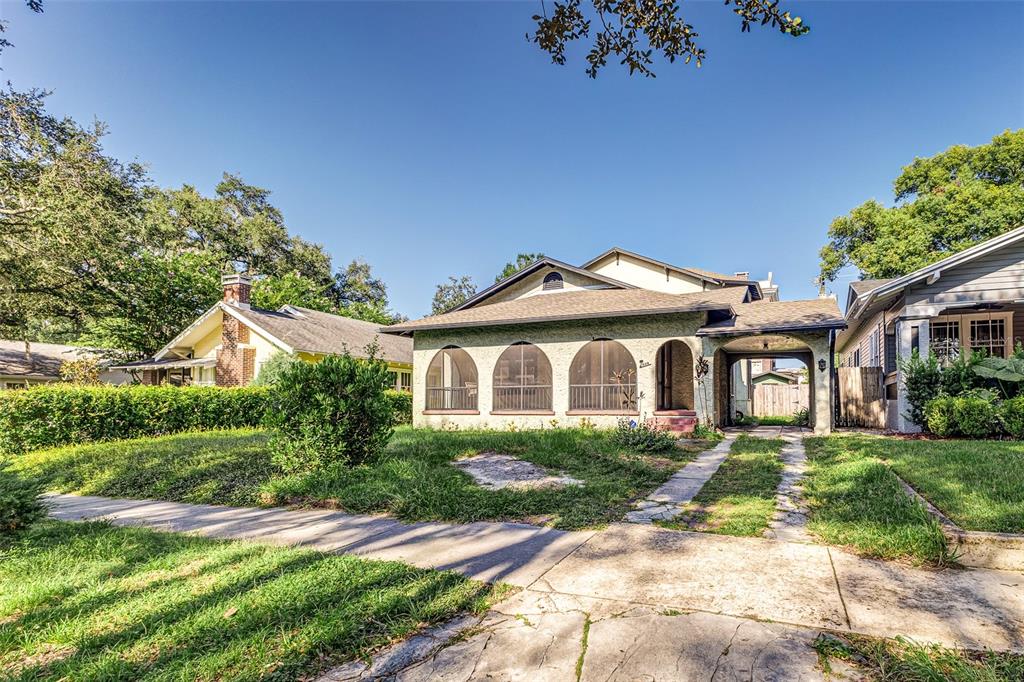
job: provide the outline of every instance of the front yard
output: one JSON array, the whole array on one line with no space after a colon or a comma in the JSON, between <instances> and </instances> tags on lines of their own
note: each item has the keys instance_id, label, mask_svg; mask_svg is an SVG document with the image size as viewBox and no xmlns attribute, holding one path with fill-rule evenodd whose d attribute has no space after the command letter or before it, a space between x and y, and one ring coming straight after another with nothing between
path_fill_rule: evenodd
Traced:
<instances>
[{"instance_id":1,"label":"front yard","mask_svg":"<svg viewBox=\"0 0 1024 682\"><path fill-rule=\"evenodd\" d=\"M153 679L229 680L299 679L403 637L429 623L441 622L462 611L485 611L495 590L452 573L417 569L403 564L237 542L213 540L91 523L38 523L14 544L0 546L0 677L13 680L58 679L76 680Z\"/></svg>"},{"instance_id":2,"label":"front yard","mask_svg":"<svg viewBox=\"0 0 1024 682\"><path fill-rule=\"evenodd\" d=\"M295 504L336 507L354 513L386 512L406 521L439 520L466 522L485 520L518 520L570 529L596 526L621 519L633 500L643 496L665 481L702 447L677 448L666 455L637 455L617 446L608 431L558 429L529 432L466 431L460 432L417 430L405 427L398 429L380 459L373 464L351 468L338 465L321 472L283 477L274 472L266 447L266 434L253 430L215 431L60 448L35 452L16 458L15 467L21 474L41 478L48 489L60 492L228 505ZM491 451L514 456L585 481L583 486L529 490L487 490L475 484L469 476L449 464L457 457Z\"/></svg>"}]
</instances>

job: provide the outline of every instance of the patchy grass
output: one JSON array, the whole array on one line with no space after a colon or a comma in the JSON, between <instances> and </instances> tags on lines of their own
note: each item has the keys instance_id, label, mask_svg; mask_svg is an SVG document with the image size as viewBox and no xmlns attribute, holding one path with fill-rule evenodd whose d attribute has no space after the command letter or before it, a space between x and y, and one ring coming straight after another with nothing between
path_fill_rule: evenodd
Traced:
<instances>
[{"instance_id":1,"label":"patchy grass","mask_svg":"<svg viewBox=\"0 0 1024 682\"><path fill-rule=\"evenodd\" d=\"M839 436L810 438L804 440L809 462L805 491L810 513L808 529L827 543L846 546L861 555L886 559L906 559L916 563L944 564L950 560L946 541L938 524L919 503L908 496L893 473L880 456L854 446L857 439Z\"/></svg>"},{"instance_id":2,"label":"patchy grass","mask_svg":"<svg viewBox=\"0 0 1024 682\"><path fill-rule=\"evenodd\" d=\"M768 526L775 509L775 494L780 481L783 465L779 456L784 442L780 439L763 439L743 434L732 443L729 455L720 468L703 487L685 511L672 520L658 523L665 527L737 536L760 536Z\"/></svg>"},{"instance_id":3,"label":"patchy grass","mask_svg":"<svg viewBox=\"0 0 1024 682\"><path fill-rule=\"evenodd\" d=\"M258 504L260 489L274 473L266 447L268 436L261 430L236 430L197 432L64 447L34 452L14 458L12 470L39 478L48 490L100 496L156 499L193 503L212 503L243 506Z\"/></svg>"},{"instance_id":4,"label":"patchy grass","mask_svg":"<svg viewBox=\"0 0 1024 682\"><path fill-rule=\"evenodd\" d=\"M853 453L885 462L903 479L963 528L971 530L1016 533L1024 533L1024 441L917 440L856 436L841 438L842 447Z\"/></svg>"},{"instance_id":5,"label":"patchy grass","mask_svg":"<svg viewBox=\"0 0 1024 682\"><path fill-rule=\"evenodd\" d=\"M452 573L417 569L405 565L315 552L115 527L96 522L76 524L49 522L37 525L15 543L0 547L0 677L7 679L113 680L118 679L229 680L299 679L406 636L425 625L445 620L462 611L484 611L495 594L488 587Z\"/></svg>"},{"instance_id":6,"label":"patchy grass","mask_svg":"<svg viewBox=\"0 0 1024 682\"><path fill-rule=\"evenodd\" d=\"M852 664L873 679L895 682L985 682L1016 681L1024 679L1024 655L990 651L978 652L946 648L935 645L919 645L903 638L881 639L849 634L826 634L819 636L814 645L825 672L831 672L831 660L842 660Z\"/></svg>"},{"instance_id":7,"label":"patchy grass","mask_svg":"<svg viewBox=\"0 0 1024 682\"><path fill-rule=\"evenodd\" d=\"M633 500L648 494L709 443L672 449L668 454L636 455L616 446L607 431L558 429L519 432L414 430L400 427L379 460L357 467L336 466L311 474L280 476L275 473L266 449L266 435L252 430L194 433L40 451L18 458L16 471L42 479L48 489L63 492L188 502L242 505L294 503L334 507L357 513L386 512L408 521L441 520L464 522L484 520L517 520L569 528L589 527L620 519ZM557 489L488 491L474 484L469 476L449 465L454 458L487 451L510 454L585 481L585 485Z\"/></svg>"}]
</instances>

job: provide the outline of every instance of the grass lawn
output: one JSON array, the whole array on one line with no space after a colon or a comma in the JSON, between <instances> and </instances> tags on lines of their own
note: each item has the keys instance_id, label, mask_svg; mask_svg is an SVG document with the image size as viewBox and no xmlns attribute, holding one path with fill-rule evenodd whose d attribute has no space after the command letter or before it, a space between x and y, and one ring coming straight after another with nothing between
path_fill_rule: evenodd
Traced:
<instances>
[{"instance_id":1,"label":"grass lawn","mask_svg":"<svg viewBox=\"0 0 1024 682\"><path fill-rule=\"evenodd\" d=\"M889 559L907 559L915 563L941 564L948 562L947 544L938 524L919 503L909 497L883 459L884 450L868 451L855 446L859 439L841 436L808 438L804 442L809 462L805 491L810 513L808 529L827 543L849 547L861 555Z\"/></svg>"},{"instance_id":2,"label":"grass lawn","mask_svg":"<svg viewBox=\"0 0 1024 682\"><path fill-rule=\"evenodd\" d=\"M963 528L971 530L1017 533L1024 533L1024 443L1018 441L920 440L868 437L838 437L828 444L831 449L840 449L886 462L903 479Z\"/></svg>"},{"instance_id":3,"label":"grass lawn","mask_svg":"<svg viewBox=\"0 0 1024 682\"><path fill-rule=\"evenodd\" d=\"M516 432L415 430L405 427L398 429L380 460L374 463L353 468L338 466L313 474L282 477L275 473L266 450L266 434L246 430L194 433L70 447L34 452L17 458L13 467L24 475L40 477L48 489L61 492L188 502L242 505L294 503L334 507L357 513L386 512L406 520L445 520L463 522L486 520L519 520L568 528L589 527L620 519L633 501L652 491L703 447L677 448L667 455L643 456L625 452L613 442L609 431L558 429ZM510 454L585 481L585 485L559 489L487 491L475 485L469 476L449 465L454 458L485 451Z\"/></svg>"},{"instance_id":4,"label":"grass lawn","mask_svg":"<svg viewBox=\"0 0 1024 682\"><path fill-rule=\"evenodd\" d=\"M0 545L0 677L7 679L127 680L238 680L295 679L362 655L369 650L410 634L425 624L446 620L459 612L484 610L495 593L485 586L453 574L413 568L405 565L314 552L116 527L101 523L50 523L39 524L12 544Z\"/></svg>"},{"instance_id":5,"label":"grass lawn","mask_svg":"<svg viewBox=\"0 0 1024 682\"><path fill-rule=\"evenodd\" d=\"M768 526L775 510L775 494L780 481L783 465L779 456L784 442L780 439L764 439L741 434L732 444L729 455L718 470L703 487L684 512L674 519L658 524L665 527L737 536L760 536Z\"/></svg>"},{"instance_id":6,"label":"grass lawn","mask_svg":"<svg viewBox=\"0 0 1024 682\"><path fill-rule=\"evenodd\" d=\"M985 682L1016 681L1024 679L1024 656L1001 652L971 652L932 645L921 645L902 639L878 639L864 636L843 634L820 636L814 644L825 671L832 670L831 662L838 659L852 663L872 679L894 682Z\"/></svg>"}]
</instances>

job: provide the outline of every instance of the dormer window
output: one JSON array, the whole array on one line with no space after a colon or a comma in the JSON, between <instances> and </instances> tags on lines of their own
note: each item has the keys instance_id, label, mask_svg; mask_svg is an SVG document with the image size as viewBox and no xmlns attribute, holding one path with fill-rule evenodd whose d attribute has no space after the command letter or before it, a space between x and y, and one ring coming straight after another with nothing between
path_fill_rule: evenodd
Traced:
<instances>
[{"instance_id":1,"label":"dormer window","mask_svg":"<svg viewBox=\"0 0 1024 682\"><path fill-rule=\"evenodd\" d=\"M563 278L561 274L557 272L551 272L545 276L542 287L544 291L562 289L563 287Z\"/></svg>"}]
</instances>

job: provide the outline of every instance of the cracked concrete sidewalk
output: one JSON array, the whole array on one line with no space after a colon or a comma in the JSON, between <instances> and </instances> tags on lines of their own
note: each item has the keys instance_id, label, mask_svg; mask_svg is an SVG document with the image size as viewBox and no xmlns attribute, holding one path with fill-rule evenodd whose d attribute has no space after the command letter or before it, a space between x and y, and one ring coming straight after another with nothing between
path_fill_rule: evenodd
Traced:
<instances>
[{"instance_id":1,"label":"cracked concrete sidewalk","mask_svg":"<svg viewBox=\"0 0 1024 682\"><path fill-rule=\"evenodd\" d=\"M895 563L870 560L820 545L675 531L639 524L613 524L603 531L566 532L520 524L402 524L388 517L350 515L324 510L244 509L148 501L48 495L53 516L67 520L105 517L114 523L309 547L456 571L482 580L507 582L527 589L489 614L476 632L443 647L437 639L418 642L423 649L416 669L430 672L424 678L395 673L396 679L442 679L515 678L544 679L551 667L550 679L565 679L565 666L578 664L586 615L591 613L587 651L580 668L584 679L617 670L612 679L634 679L643 674L662 679L706 678L716 669L723 680L757 668L755 679L813 679L814 652L806 645L824 628L887 637L902 635L921 641L968 648L1024 651L1024 573L974 569L919 569ZM728 639L740 632L743 647L733 650ZM463 659L478 661L468 677L464 674ZM632 613L630 620L594 615ZM735 653L711 665L725 649ZM584 605L565 609L565 603Z\"/></svg>"}]
</instances>

